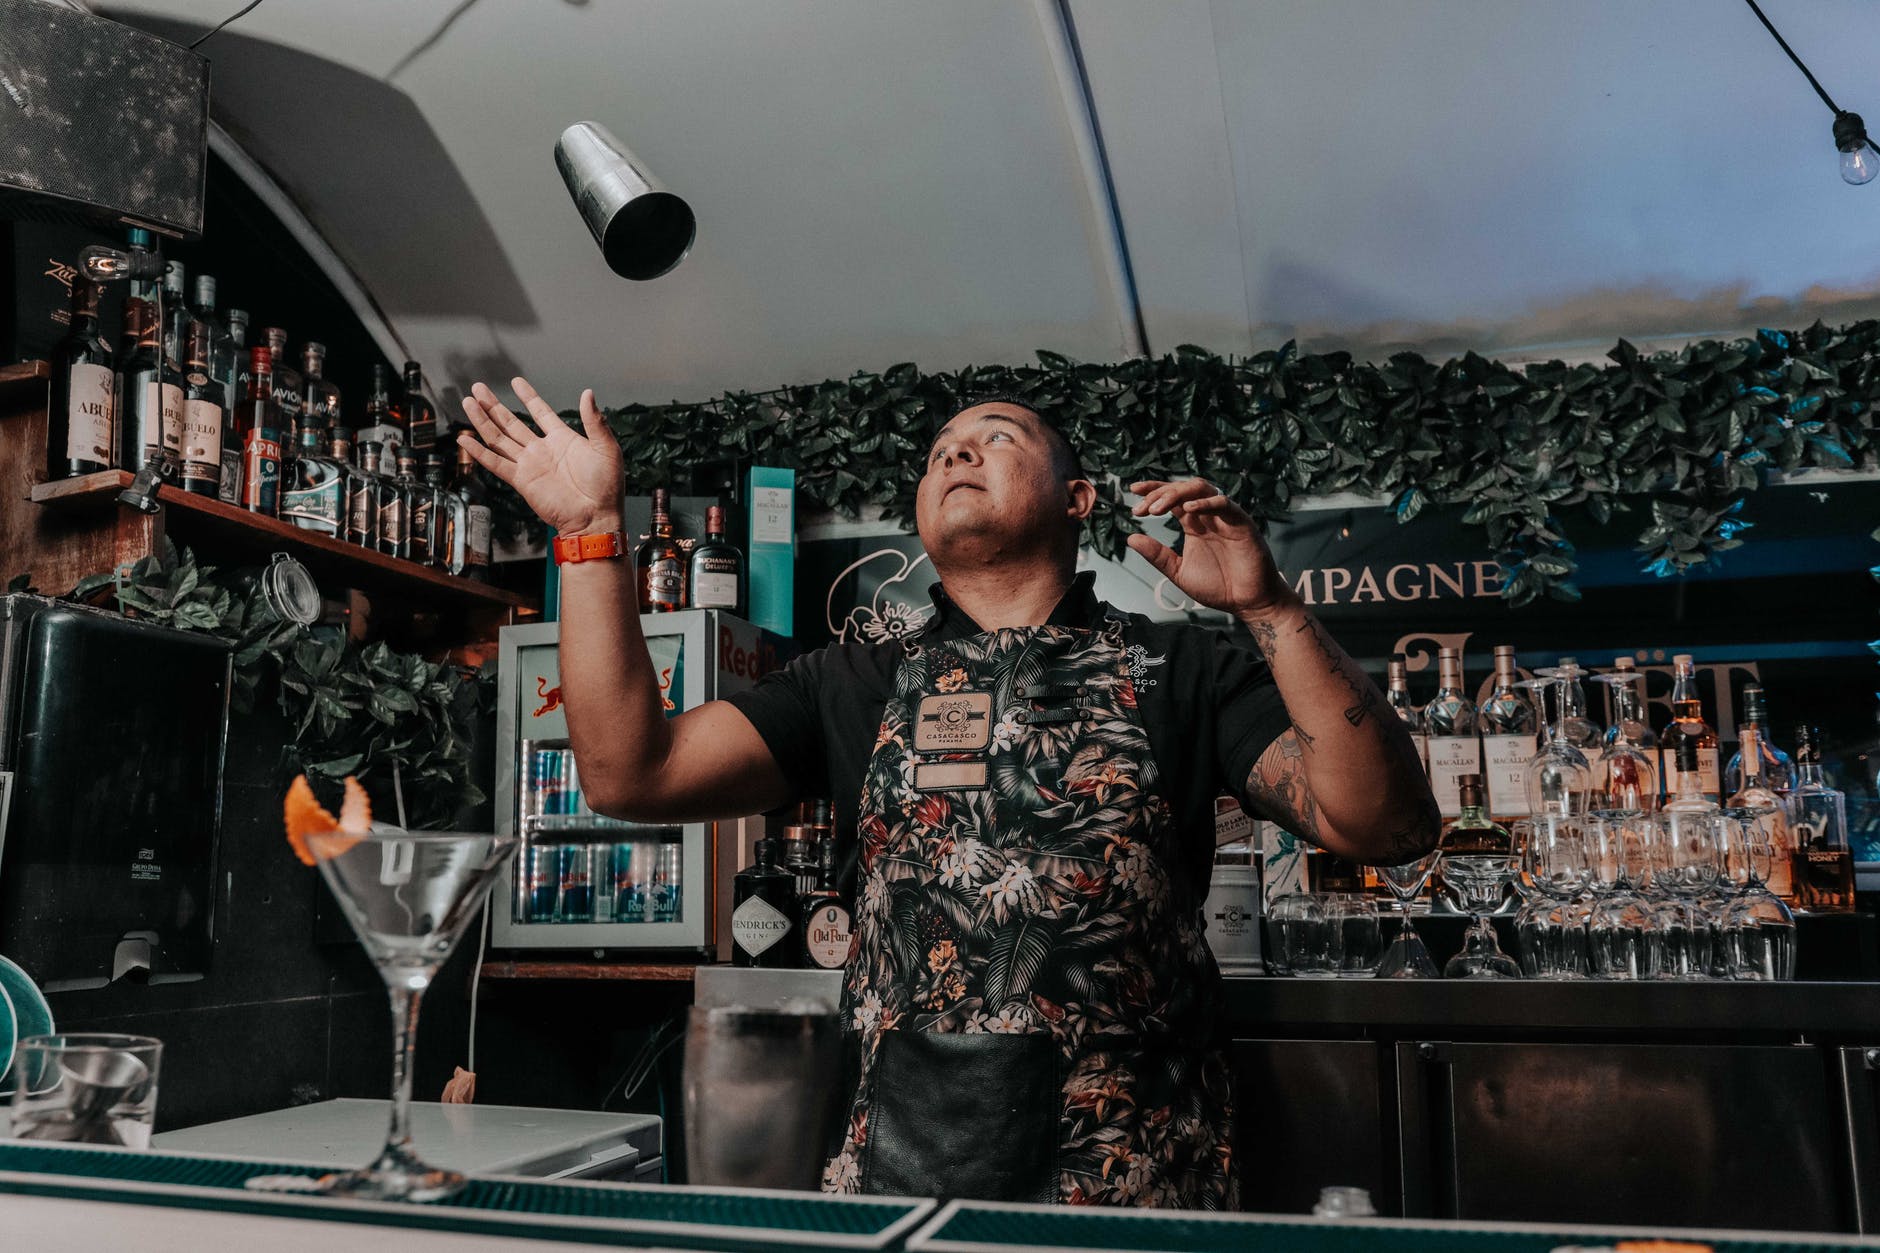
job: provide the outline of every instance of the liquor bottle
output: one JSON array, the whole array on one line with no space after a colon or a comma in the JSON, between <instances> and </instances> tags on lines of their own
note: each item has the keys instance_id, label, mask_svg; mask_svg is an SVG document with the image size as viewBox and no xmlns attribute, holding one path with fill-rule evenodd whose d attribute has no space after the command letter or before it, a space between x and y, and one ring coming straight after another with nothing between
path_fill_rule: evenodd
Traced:
<instances>
[{"instance_id":1,"label":"liquor bottle","mask_svg":"<svg viewBox=\"0 0 1880 1253\"><path fill-rule=\"evenodd\" d=\"M1674 686L1672 694L1672 718L1659 735L1665 788L1667 798L1679 792L1677 745L1688 738L1696 748L1696 769L1700 777L1700 790L1714 800L1720 793L1720 776L1717 734L1705 720L1694 671L1693 657L1688 654L1674 655Z\"/></svg>"},{"instance_id":2,"label":"liquor bottle","mask_svg":"<svg viewBox=\"0 0 1880 1253\"><path fill-rule=\"evenodd\" d=\"M1494 648L1494 676L1492 690L1476 711L1482 738L1482 771L1485 777L1490 813L1501 819L1524 816L1531 812L1527 791L1527 766L1537 749L1538 720L1533 705L1515 685L1519 679L1514 646L1500 644Z\"/></svg>"},{"instance_id":3,"label":"liquor bottle","mask_svg":"<svg viewBox=\"0 0 1880 1253\"><path fill-rule=\"evenodd\" d=\"M654 490L651 520L651 533L636 547L635 562L638 577L640 613L669 612L685 608L685 557L673 536L667 489L659 488Z\"/></svg>"},{"instance_id":4,"label":"liquor bottle","mask_svg":"<svg viewBox=\"0 0 1880 1253\"><path fill-rule=\"evenodd\" d=\"M212 365L229 403L225 409L222 449L222 473L217 497L225 503L240 504L241 486L242 443L235 426L235 411L241 395L248 350L246 343L249 314L241 309L229 309L223 331L215 340L216 357Z\"/></svg>"},{"instance_id":5,"label":"liquor bottle","mask_svg":"<svg viewBox=\"0 0 1880 1253\"><path fill-rule=\"evenodd\" d=\"M281 502L281 517L299 528L323 535L338 536L346 523L344 494L347 479L341 465L326 453L322 427L312 420L303 419L297 435L298 455L292 464L291 478L284 480Z\"/></svg>"},{"instance_id":6,"label":"liquor bottle","mask_svg":"<svg viewBox=\"0 0 1880 1253\"><path fill-rule=\"evenodd\" d=\"M313 426L321 443L326 441L326 433L341 423L341 391L324 376L327 352L325 345L311 341L303 345L302 353L304 410L303 421Z\"/></svg>"},{"instance_id":7,"label":"liquor bottle","mask_svg":"<svg viewBox=\"0 0 1880 1253\"><path fill-rule=\"evenodd\" d=\"M1478 861L1490 859L1505 863L1516 855L1510 830L1492 820L1486 809L1486 797L1483 777L1478 772L1459 775L1455 788L1457 814L1444 828L1439 843L1441 853L1433 878L1431 897L1433 911L1454 914L1468 913L1466 896L1444 873L1446 866L1454 866L1454 878L1472 877L1465 873ZM1508 913L1513 907L1515 898L1511 887L1504 894L1501 904L1492 913Z\"/></svg>"},{"instance_id":8,"label":"liquor bottle","mask_svg":"<svg viewBox=\"0 0 1880 1253\"><path fill-rule=\"evenodd\" d=\"M337 468L339 479L338 496L339 512L336 536L357 544L371 545L371 541L363 541L352 533L356 507L364 484L363 476L354 463L352 436L351 429L341 426L333 429L328 445L328 456Z\"/></svg>"},{"instance_id":9,"label":"liquor bottle","mask_svg":"<svg viewBox=\"0 0 1880 1253\"><path fill-rule=\"evenodd\" d=\"M1805 909L1823 912L1851 912L1855 907L1853 861L1847 844L1844 794L1827 783L1821 758L1820 730L1804 725L1797 730L1794 784L1789 799L1790 827L1795 845L1792 877L1797 902Z\"/></svg>"},{"instance_id":10,"label":"liquor bottle","mask_svg":"<svg viewBox=\"0 0 1880 1253\"><path fill-rule=\"evenodd\" d=\"M399 512L403 522L403 534L393 555L409 560L424 561L429 551L419 551L423 542L417 536L418 507L425 490L417 475L418 453L407 447L401 447L396 454L397 473L392 487L399 499Z\"/></svg>"},{"instance_id":11,"label":"liquor bottle","mask_svg":"<svg viewBox=\"0 0 1880 1253\"><path fill-rule=\"evenodd\" d=\"M185 357L181 483L187 491L210 497L219 495L222 464L222 441L228 406L219 380L212 371L214 324L194 317L188 323Z\"/></svg>"},{"instance_id":12,"label":"liquor bottle","mask_svg":"<svg viewBox=\"0 0 1880 1253\"><path fill-rule=\"evenodd\" d=\"M1722 781L1725 792L1735 792L1742 787L1746 763L1751 752L1751 732L1754 732L1755 754L1760 757L1761 785L1784 797L1792 787L1793 769L1789 756L1772 743L1768 731L1769 722L1765 691L1759 684L1749 684L1744 687L1744 717L1739 729L1739 747L1723 770Z\"/></svg>"},{"instance_id":13,"label":"liquor bottle","mask_svg":"<svg viewBox=\"0 0 1880 1253\"><path fill-rule=\"evenodd\" d=\"M456 514L450 503L455 499L445 483L443 458L437 451L425 453L423 460L425 493L423 499L423 528L426 538L428 564L437 569L449 569L456 542Z\"/></svg>"},{"instance_id":14,"label":"liquor bottle","mask_svg":"<svg viewBox=\"0 0 1880 1253\"><path fill-rule=\"evenodd\" d=\"M167 261L162 281L163 348L171 368L181 377L183 370L188 328L193 316L188 304L184 266L179 261Z\"/></svg>"},{"instance_id":15,"label":"liquor bottle","mask_svg":"<svg viewBox=\"0 0 1880 1253\"><path fill-rule=\"evenodd\" d=\"M460 569L453 571L473 580L487 581L491 559L492 535L492 517L487 494L474 459L466 446L458 447L456 475L450 487L462 502L460 533L461 537L461 554Z\"/></svg>"},{"instance_id":16,"label":"liquor bottle","mask_svg":"<svg viewBox=\"0 0 1880 1253\"><path fill-rule=\"evenodd\" d=\"M734 966L759 968L793 968L801 951L796 894L793 877L778 867L776 842L767 838L756 841L756 863L734 875L731 927Z\"/></svg>"},{"instance_id":17,"label":"liquor bottle","mask_svg":"<svg viewBox=\"0 0 1880 1253\"><path fill-rule=\"evenodd\" d=\"M851 921L849 912L843 904L837 885L837 854L834 839L822 839L816 842L816 875L814 888L802 896L803 966L814 969L841 969L846 965L851 945Z\"/></svg>"},{"instance_id":18,"label":"liquor bottle","mask_svg":"<svg viewBox=\"0 0 1880 1253\"><path fill-rule=\"evenodd\" d=\"M422 454L436 445L436 414L423 392L422 370L419 362L407 360L404 364L404 388L403 425L410 446Z\"/></svg>"},{"instance_id":19,"label":"liquor bottle","mask_svg":"<svg viewBox=\"0 0 1880 1253\"><path fill-rule=\"evenodd\" d=\"M124 305L124 329L115 366L119 390L115 408L118 443L117 467L137 472L166 450L174 458L180 454L182 394L181 377L169 369L159 345L160 335L154 302L137 294L135 287Z\"/></svg>"},{"instance_id":20,"label":"liquor bottle","mask_svg":"<svg viewBox=\"0 0 1880 1253\"><path fill-rule=\"evenodd\" d=\"M814 890L817 882L816 847L816 831L807 824L798 823L785 826L780 844L778 861L780 868L792 876L798 897Z\"/></svg>"},{"instance_id":21,"label":"liquor bottle","mask_svg":"<svg viewBox=\"0 0 1880 1253\"><path fill-rule=\"evenodd\" d=\"M262 340L270 350L273 372L274 395L282 431L292 431L305 413L305 382L299 371L292 366L286 352L288 337L286 331L278 326L263 329Z\"/></svg>"},{"instance_id":22,"label":"liquor bottle","mask_svg":"<svg viewBox=\"0 0 1880 1253\"><path fill-rule=\"evenodd\" d=\"M52 363L52 393L47 432L47 479L54 480L110 469L115 459L115 382L111 349L100 333L98 310L100 287L81 276L73 280L71 291L70 329L54 351Z\"/></svg>"},{"instance_id":23,"label":"liquor bottle","mask_svg":"<svg viewBox=\"0 0 1880 1253\"><path fill-rule=\"evenodd\" d=\"M241 503L244 508L270 516L278 514L281 465L281 419L272 372L273 356L269 346L262 344L251 348L248 374L241 402L237 407L236 425L243 451Z\"/></svg>"},{"instance_id":24,"label":"liquor bottle","mask_svg":"<svg viewBox=\"0 0 1880 1253\"><path fill-rule=\"evenodd\" d=\"M1761 717L1742 726L1738 759L1731 763L1737 774L1736 784L1727 802L1728 809L1741 811L1742 820L1755 823L1769 846L1770 861L1765 885L1770 892L1785 898L1793 897L1793 856L1795 849L1788 822L1786 801L1773 787L1765 768L1766 750L1761 722L1766 716L1760 708L1756 710ZM1752 699L1760 705L1762 690L1752 684L1745 692L1746 706Z\"/></svg>"},{"instance_id":25,"label":"liquor bottle","mask_svg":"<svg viewBox=\"0 0 1880 1253\"><path fill-rule=\"evenodd\" d=\"M410 452L413 462L412 502L410 508L411 560L427 566L436 566L437 526L441 511L436 508L438 491L430 481L431 463L436 459L429 456L421 458L415 450ZM420 463L423 467L422 476L418 472Z\"/></svg>"},{"instance_id":26,"label":"liquor bottle","mask_svg":"<svg viewBox=\"0 0 1880 1253\"><path fill-rule=\"evenodd\" d=\"M354 445L355 474L353 479L352 500L348 524L348 539L352 542L374 550L378 549L380 538L380 508L382 501L382 481L376 470L381 450L376 441L361 441Z\"/></svg>"},{"instance_id":27,"label":"liquor bottle","mask_svg":"<svg viewBox=\"0 0 1880 1253\"><path fill-rule=\"evenodd\" d=\"M408 497L396 474L390 475L379 474L377 478L378 496L378 551L389 556L404 557L409 555L409 530ZM368 458L366 464L369 469L373 462ZM382 461L384 454L382 450L379 455ZM398 464L394 455L394 467Z\"/></svg>"},{"instance_id":28,"label":"liquor bottle","mask_svg":"<svg viewBox=\"0 0 1880 1253\"><path fill-rule=\"evenodd\" d=\"M356 438L358 448L370 441L380 447L381 464L369 467L388 479L396 474L396 450L407 442L394 409L396 380L389 367L375 362L370 369L372 380L363 421Z\"/></svg>"},{"instance_id":29,"label":"liquor bottle","mask_svg":"<svg viewBox=\"0 0 1880 1253\"><path fill-rule=\"evenodd\" d=\"M1308 846L1306 850L1305 877L1308 891L1315 893L1363 893L1366 889L1364 870L1358 864L1316 847Z\"/></svg>"},{"instance_id":30,"label":"liquor bottle","mask_svg":"<svg viewBox=\"0 0 1880 1253\"><path fill-rule=\"evenodd\" d=\"M1409 694L1407 678L1407 661L1402 653L1392 655L1387 666L1387 703L1409 732L1421 766L1427 775L1428 767L1428 738L1422 712L1414 703Z\"/></svg>"},{"instance_id":31,"label":"liquor bottle","mask_svg":"<svg viewBox=\"0 0 1880 1253\"><path fill-rule=\"evenodd\" d=\"M1481 746L1477 734L1477 714L1475 706L1462 692L1463 673L1459 651L1453 648L1441 648L1439 652L1439 688L1435 697L1423 710L1428 737L1429 774L1432 791L1438 798L1444 816L1458 817L1458 787L1461 776L1481 774Z\"/></svg>"},{"instance_id":32,"label":"liquor bottle","mask_svg":"<svg viewBox=\"0 0 1880 1253\"><path fill-rule=\"evenodd\" d=\"M725 511L720 505L708 507L705 539L693 548L689 561L688 585L692 608L725 610L737 614L744 613L746 569L744 553L725 539Z\"/></svg>"}]
</instances>

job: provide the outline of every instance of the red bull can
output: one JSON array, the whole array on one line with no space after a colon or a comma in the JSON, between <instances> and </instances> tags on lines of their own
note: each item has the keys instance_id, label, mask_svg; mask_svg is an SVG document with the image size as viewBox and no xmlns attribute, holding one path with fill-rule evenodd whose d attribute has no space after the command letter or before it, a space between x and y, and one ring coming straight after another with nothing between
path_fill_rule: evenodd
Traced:
<instances>
[{"instance_id":1,"label":"red bull can","mask_svg":"<svg viewBox=\"0 0 1880 1253\"><path fill-rule=\"evenodd\" d=\"M614 846L596 844L583 847L588 861L588 877L591 885L593 920L596 924L615 922L617 897L613 887L612 859Z\"/></svg>"},{"instance_id":2,"label":"red bull can","mask_svg":"<svg viewBox=\"0 0 1880 1253\"><path fill-rule=\"evenodd\" d=\"M531 766L531 790L534 796L534 813L542 815L557 815L562 813L562 790L558 750L535 750Z\"/></svg>"},{"instance_id":3,"label":"red bull can","mask_svg":"<svg viewBox=\"0 0 1880 1253\"><path fill-rule=\"evenodd\" d=\"M518 860L516 921L523 923L551 923L556 921L560 882L557 846L526 843Z\"/></svg>"},{"instance_id":4,"label":"red bull can","mask_svg":"<svg viewBox=\"0 0 1880 1253\"><path fill-rule=\"evenodd\" d=\"M561 750L559 755L562 813L572 815L583 813L583 808L577 770L573 750Z\"/></svg>"},{"instance_id":5,"label":"red bull can","mask_svg":"<svg viewBox=\"0 0 1880 1253\"><path fill-rule=\"evenodd\" d=\"M660 845L650 896L650 922L676 922L681 920L683 849L680 843L664 843Z\"/></svg>"},{"instance_id":6,"label":"red bull can","mask_svg":"<svg viewBox=\"0 0 1880 1253\"><path fill-rule=\"evenodd\" d=\"M557 846L560 890L557 920L563 923L591 923L594 919L593 886L589 871L588 846L568 844Z\"/></svg>"},{"instance_id":7,"label":"red bull can","mask_svg":"<svg viewBox=\"0 0 1880 1253\"><path fill-rule=\"evenodd\" d=\"M646 921L646 897L635 858L635 845L624 842L610 846L610 881L615 899L615 917L618 922L641 923Z\"/></svg>"}]
</instances>

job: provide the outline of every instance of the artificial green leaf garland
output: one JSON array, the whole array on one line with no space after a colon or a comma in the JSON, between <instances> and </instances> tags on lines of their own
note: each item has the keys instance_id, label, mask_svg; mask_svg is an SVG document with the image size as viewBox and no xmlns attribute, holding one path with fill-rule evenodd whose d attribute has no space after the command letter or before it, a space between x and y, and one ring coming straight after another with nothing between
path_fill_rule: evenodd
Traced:
<instances>
[{"instance_id":1,"label":"artificial green leaf garland","mask_svg":"<svg viewBox=\"0 0 1880 1253\"><path fill-rule=\"evenodd\" d=\"M1356 363L1348 353L1302 354L1293 343L1246 357L1223 357L1191 345L1157 358L1096 365L1039 350L1036 364L925 373L912 364L761 393L732 392L706 402L623 406L606 413L624 452L630 490L647 491L683 472L734 460L795 468L803 497L851 518L870 505L908 526L933 422L966 398L996 392L1021 396L1053 417L1101 479L1102 496L1088 532L1097 551L1115 557L1132 527L1120 486L1134 480L1199 475L1212 480L1259 518L1280 518L1297 498L1352 491L1388 498L1404 523L1431 506L1460 506L1507 571L1504 596L1521 605L1542 594L1577 599L1571 522L1633 510L1641 515L1638 545L1644 567L1667 577L1711 562L1741 542L1745 500L1776 470L1873 464L1880 321L1794 331L1761 330L1751 339L1697 342L1674 353L1643 353L1621 339L1603 364L1551 362L1514 367L1472 353L1437 364L1407 351L1380 363ZM511 497L510 517L527 513Z\"/></svg>"}]
</instances>

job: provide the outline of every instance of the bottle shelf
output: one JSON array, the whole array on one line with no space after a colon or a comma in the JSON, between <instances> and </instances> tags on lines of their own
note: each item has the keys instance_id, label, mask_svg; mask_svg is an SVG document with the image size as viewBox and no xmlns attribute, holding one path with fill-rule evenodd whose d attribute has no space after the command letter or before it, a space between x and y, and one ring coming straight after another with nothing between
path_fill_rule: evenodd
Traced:
<instances>
[{"instance_id":1,"label":"bottle shelf","mask_svg":"<svg viewBox=\"0 0 1880 1253\"><path fill-rule=\"evenodd\" d=\"M157 497L170 529L180 541L195 532L216 540L219 551L244 550L259 554L282 550L305 564L316 580L413 602L540 612L540 599L441 572L410 561L382 554L205 496L166 483ZM116 495L134 478L130 472L116 469L34 485L27 496L31 501L50 510L77 511L129 508L116 503Z\"/></svg>"},{"instance_id":2,"label":"bottle shelf","mask_svg":"<svg viewBox=\"0 0 1880 1253\"><path fill-rule=\"evenodd\" d=\"M573 981L668 982L692 982L700 965L716 964L707 962L681 962L529 961L486 961L481 968L483 978L502 979Z\"/></svg>"}]
</instances>

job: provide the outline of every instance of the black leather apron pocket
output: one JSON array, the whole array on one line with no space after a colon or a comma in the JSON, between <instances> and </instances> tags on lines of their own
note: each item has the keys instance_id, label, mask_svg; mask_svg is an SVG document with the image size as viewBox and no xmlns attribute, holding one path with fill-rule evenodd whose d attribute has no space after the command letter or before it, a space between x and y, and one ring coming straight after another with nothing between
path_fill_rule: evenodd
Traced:
<instances>
[{"instance_id":1,"label":"black leather apron pocket","mask_svg":"<svg viewBox=\"0 0 1880 1253\"><path fill-rule=\"evenodd\" d=\"M882 1034L874 1071L862 1186L868 1193L1017 1202L1056 1202L1059 1195L1058 1144L1062 1099L1058 1049L1052 1036L1041 1034L959 1034L889 1030Z\"/></svg>"}]
</instances>

